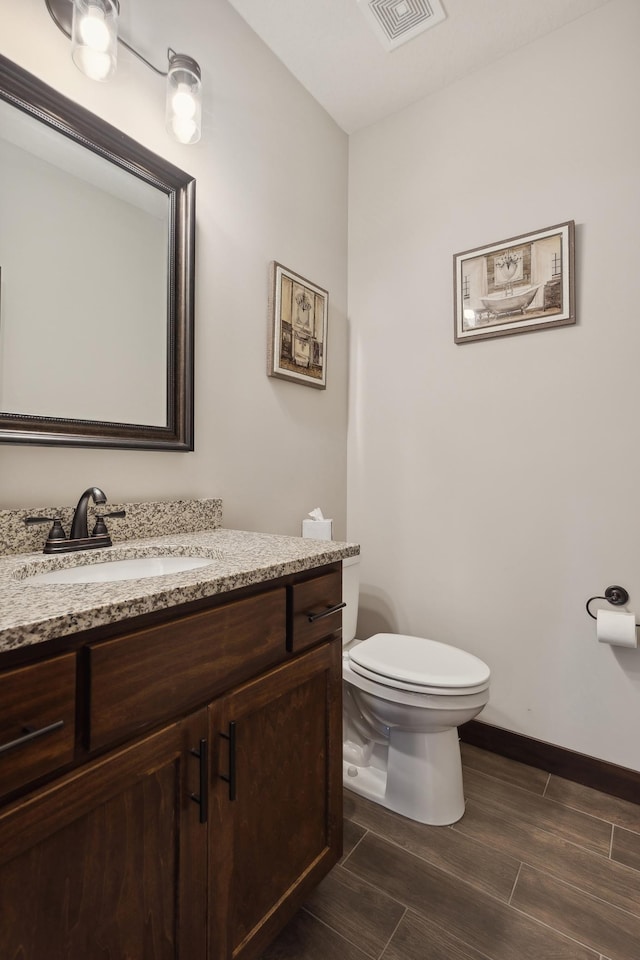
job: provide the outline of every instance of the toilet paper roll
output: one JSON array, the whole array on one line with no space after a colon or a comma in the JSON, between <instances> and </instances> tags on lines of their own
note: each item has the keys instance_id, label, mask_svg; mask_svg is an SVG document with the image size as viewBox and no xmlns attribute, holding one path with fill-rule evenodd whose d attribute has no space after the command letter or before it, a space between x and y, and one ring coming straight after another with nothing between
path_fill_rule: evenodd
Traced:
<instances>
[{"instance_id":1,"label":"toilet paper roll","mask_svg":"<svg viewBox=\"0 0 640 960\"><path fill-rule=\"evenodd\" d=\"M617 646L632 648L637 648L636 620L635 613L606 610L597 610L597 638L599 642Z\"/></svg>"}]
</instances>

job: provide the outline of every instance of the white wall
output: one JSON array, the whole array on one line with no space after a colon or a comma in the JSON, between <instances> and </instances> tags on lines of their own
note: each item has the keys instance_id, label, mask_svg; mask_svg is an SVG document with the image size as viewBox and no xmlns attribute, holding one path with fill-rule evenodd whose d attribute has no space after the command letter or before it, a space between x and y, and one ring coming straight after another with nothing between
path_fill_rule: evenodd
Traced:
<instances>
[{"instance_id":1,"label":"white wall","mask_svg":"<svg viewBox=\"0 0 640 960\"><path fill-rule=\"evenodd\" d=\"M334 520L336 537L345 536L346 416L346 296L347 138L224 0L137 0L136 16L147 10L147 22L140 25L139 46L160 65L168 45L197 59L202 67L205 96L202 141L188 148L171 141L164 129L164 82L121 48L117 75L106 85L87 80L71 63L69 42L53 23L42 0L0 0L0 52L189 173L197 179L196 390L196 449L194 453L84 450L0 444L0 506L4 508L74 501L87 485L99 483L113 502L215 495L223 498L225 526L299 534L301 518L318 503ZM328 390L320 391L266 377L268 263L275 259L329 290Z\"/></svg>"},{"instance_id":2,"label":"white wall","mask_svg":"<svg viewBox=\"0 0 640 960\"><path fill-rule=\"evenodd\" d=\"M640 4L635 0L613 2L391 118L354 135L350 140L349 311L352 328L352 384L349 436L349 538L362 542L361 637L386 628L455 643L485 659L493 673L491 702L482 715L486 722L639 770L640 652L599 646L584 603L611 583L625 585L640 617L640 372L640 317L635 305L640 221L640 127L638 123ZM452 257L455 253L571 219L576 221L578 325L457 346L453 339Z\"/></svg>"}]
</instances>

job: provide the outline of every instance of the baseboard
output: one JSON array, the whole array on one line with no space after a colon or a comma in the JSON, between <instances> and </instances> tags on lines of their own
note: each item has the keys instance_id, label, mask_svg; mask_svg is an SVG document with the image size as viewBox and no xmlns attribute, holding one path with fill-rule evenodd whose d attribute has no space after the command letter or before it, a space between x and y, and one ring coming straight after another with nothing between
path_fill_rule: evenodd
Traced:
<instances>
[{"instance_id":1,"label":"baseboard","mask_svg":"<svg viewBox=\"0 0 640 960\"><path fill-rule=\"evenodd\" d=\"M518 761L622 799L640 804L640 772L623 767L478 721L473 720L461 726L459 732L462 741L514 760Z\"/></svg>"}]
</instances>

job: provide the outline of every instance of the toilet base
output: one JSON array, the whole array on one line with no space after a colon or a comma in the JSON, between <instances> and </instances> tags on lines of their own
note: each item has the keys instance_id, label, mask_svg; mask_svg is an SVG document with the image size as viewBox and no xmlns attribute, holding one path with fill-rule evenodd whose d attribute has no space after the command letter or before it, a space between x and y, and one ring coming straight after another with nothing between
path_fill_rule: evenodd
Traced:
<instances>
[{"instance_id":1,"label":"toilet base","mask_svg":"<svg viewBox=\"0 0 640 960\"><path fill-rule=\"evenodd\" d=\"M431 825L448 825L458 821L463 816L465 808L459 743L457 727L432 733L415 733L393 728L390 732L388 749L375 745L370 765L360 766L348 761L343 761L343 782L345 787L362 796L415 821Z\"/></svg>"}]
</instances>

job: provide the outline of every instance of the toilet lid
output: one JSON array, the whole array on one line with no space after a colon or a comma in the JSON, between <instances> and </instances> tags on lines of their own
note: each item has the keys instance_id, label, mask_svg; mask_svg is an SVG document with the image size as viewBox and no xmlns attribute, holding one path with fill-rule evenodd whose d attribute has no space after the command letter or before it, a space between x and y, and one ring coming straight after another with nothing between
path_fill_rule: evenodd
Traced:
<instances>
[{"instance_id":1,"label":"toilet lid","mask_svg":"<svg viewBox=\"0 0 640 960\"><path fill-rule=\"evenodd\" d=\"M412 636L391 634L377 634L358 644L349 651L349 659L356 673L359 667L380 677L420 686L440 688L462 688L475 687L488 682L490 675L489 667L482 661L470 653L440 642Z\"/></svg>"}]
</instances>

